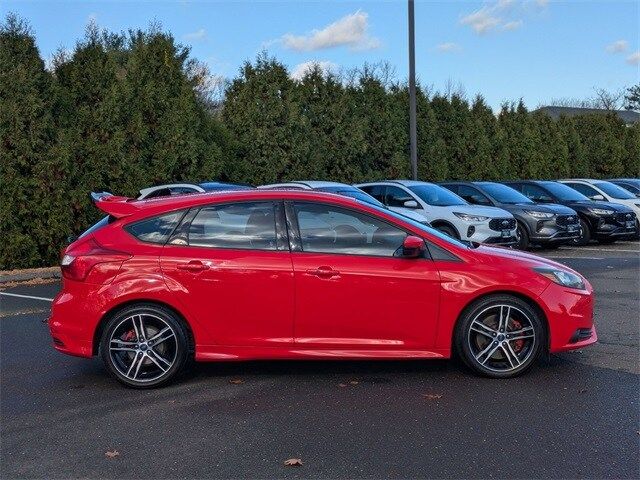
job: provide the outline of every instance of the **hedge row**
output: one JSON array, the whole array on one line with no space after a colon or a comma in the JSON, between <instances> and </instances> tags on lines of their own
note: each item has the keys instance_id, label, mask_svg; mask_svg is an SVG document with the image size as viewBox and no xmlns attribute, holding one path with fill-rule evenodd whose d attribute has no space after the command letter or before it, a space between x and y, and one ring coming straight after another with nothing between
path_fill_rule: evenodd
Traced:
<instances>
[{"instance_id":1,"label":"hedge row","mask_svg":"<svg viewBox=\"0 0 640 480\"><path fill-rule=\"evenodd\" d=\"M43 266L55 263L68 235L81 232L100 215L88 200L89 191L102 190L134 196L140 188L165 182L219 179L257 184L292 179L328 179L345 182L410 176L408 149L408 92L405 85L388 81L382 71L366 66L346 79L312 68L302 80L293 80L284 64L263 54L253 62L246 62L224 91L224 101L212 105L206 94L207 73L171 35L156 28L119 34L101 32L92 25L70 55L58 54L47 68L36 47L33 34L22 20L10 14L0 28L0 223L3 235L0 244L0 269ZM460 95L430 95L418 88L419 177L425 180L470 179L637 176L640 169L640 126L626 128L614 115L594 115L554 121L542 113L530 113L522 102L506 104L496 116L480 96L469 102Z\"/></svg>"}]
</instances>

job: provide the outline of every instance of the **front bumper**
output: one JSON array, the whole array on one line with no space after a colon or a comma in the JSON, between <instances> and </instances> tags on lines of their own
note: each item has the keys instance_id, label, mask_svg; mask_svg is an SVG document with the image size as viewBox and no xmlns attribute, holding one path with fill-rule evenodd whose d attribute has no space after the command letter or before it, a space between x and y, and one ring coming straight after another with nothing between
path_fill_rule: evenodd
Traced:
<instances>
[{"instance_id":1,"label":"front bumper","mask_svg":"<svg viewBox=\"0 0 640 480\"><path fill-rule=\"evenodd\" d=\"M593 294L592 287L587 283L587 290L578 290L562 286L551 282L539 298L544 305L549 327L549 351L552 353L582 348L597 342L597 334L593 319Z\"/></svg>"},{"instance_id":2,"label":"front bumper","mask_svg":"<svg viewBox=\"0 0 640 480\"><path fill-rule=\"evenodd\" d=\"M580 238L582 232L577 216L559 215L551 219L542 219L530 221L528 224L530 232L530 241L539 244L561 244L568 243L572 240Z\"/></svg>"},{"instance_id":3,"label":"front bumper","mask_svg":"<svg viewBox=\"0 0 640 480\"><path fill-rule=\"evenodd\" d=\"M637 233L637 219L634 213L618 213L610 216L602 216L595 220L595 229L594 236L599 239L618 238L632 236Z\"/></svg>"}]
</instances>

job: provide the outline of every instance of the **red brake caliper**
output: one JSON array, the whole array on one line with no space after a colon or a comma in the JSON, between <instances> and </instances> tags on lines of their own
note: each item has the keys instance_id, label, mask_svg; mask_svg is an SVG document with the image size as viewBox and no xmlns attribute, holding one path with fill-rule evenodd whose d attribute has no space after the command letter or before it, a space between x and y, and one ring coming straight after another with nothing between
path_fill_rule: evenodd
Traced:
<instances>
[{"instance_id":1,"label":"red brake caliper","mask_svg":"<svg viewBox=\"0 0 640 480\"><path fill-rule=\"evenodd\" d=\"M513 342L513 346L516 353L521 351L524 345L524 340L522 339L518 339ZM512 323L514 328L514 330L519 330L522 328L522 324L518 321L514 319L512 319Z\"/></svg>"}]
</instances>

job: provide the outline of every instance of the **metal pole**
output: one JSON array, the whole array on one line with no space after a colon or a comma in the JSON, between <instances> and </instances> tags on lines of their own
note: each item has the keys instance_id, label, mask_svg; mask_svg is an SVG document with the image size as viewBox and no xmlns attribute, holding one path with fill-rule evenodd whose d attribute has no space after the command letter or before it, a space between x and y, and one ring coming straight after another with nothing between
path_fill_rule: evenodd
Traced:
<instances>
[{"instance_id":1,"label":"metal pole","mask_svg":"<svg viewBox=\"0 0 640 480\"><path fill-rule=\"evenodd\" d=\"M416 93L415 70L415 39L414 0L408 0L408 21L409 43L409 111L410 133L410 155L413 179L417 181L417 137L416 114Z\"/></svg>"}]
</instances>

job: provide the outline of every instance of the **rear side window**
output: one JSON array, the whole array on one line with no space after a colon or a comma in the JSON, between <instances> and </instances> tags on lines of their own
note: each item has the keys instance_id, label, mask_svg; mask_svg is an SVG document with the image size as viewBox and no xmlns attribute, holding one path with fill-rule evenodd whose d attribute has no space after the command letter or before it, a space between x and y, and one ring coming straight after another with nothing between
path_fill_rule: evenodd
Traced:
<instances>
[{"instance_id":1,"label":"rear side window","mask_svg":"<svg viewBox=\"0 0 640 480\"><path fill-rule=\"evenodd\" d=\"M165 243L183 215L185 211L179 211L150 218L125 226L125 230L140 240L144 242L159 244Z\"/></svg>"},{"instance_id":2,"label":"rear side window","mask_svg":"<svg viewBox=\"0 0 640 480\"><path fill-rule=\"evenodd\" d=\"M276 204L269 202L252 202L214 206L201 208L190 223L187 241L190 246L236 249L277 250L275 214Z\"/></svg>"}]
</instances>

